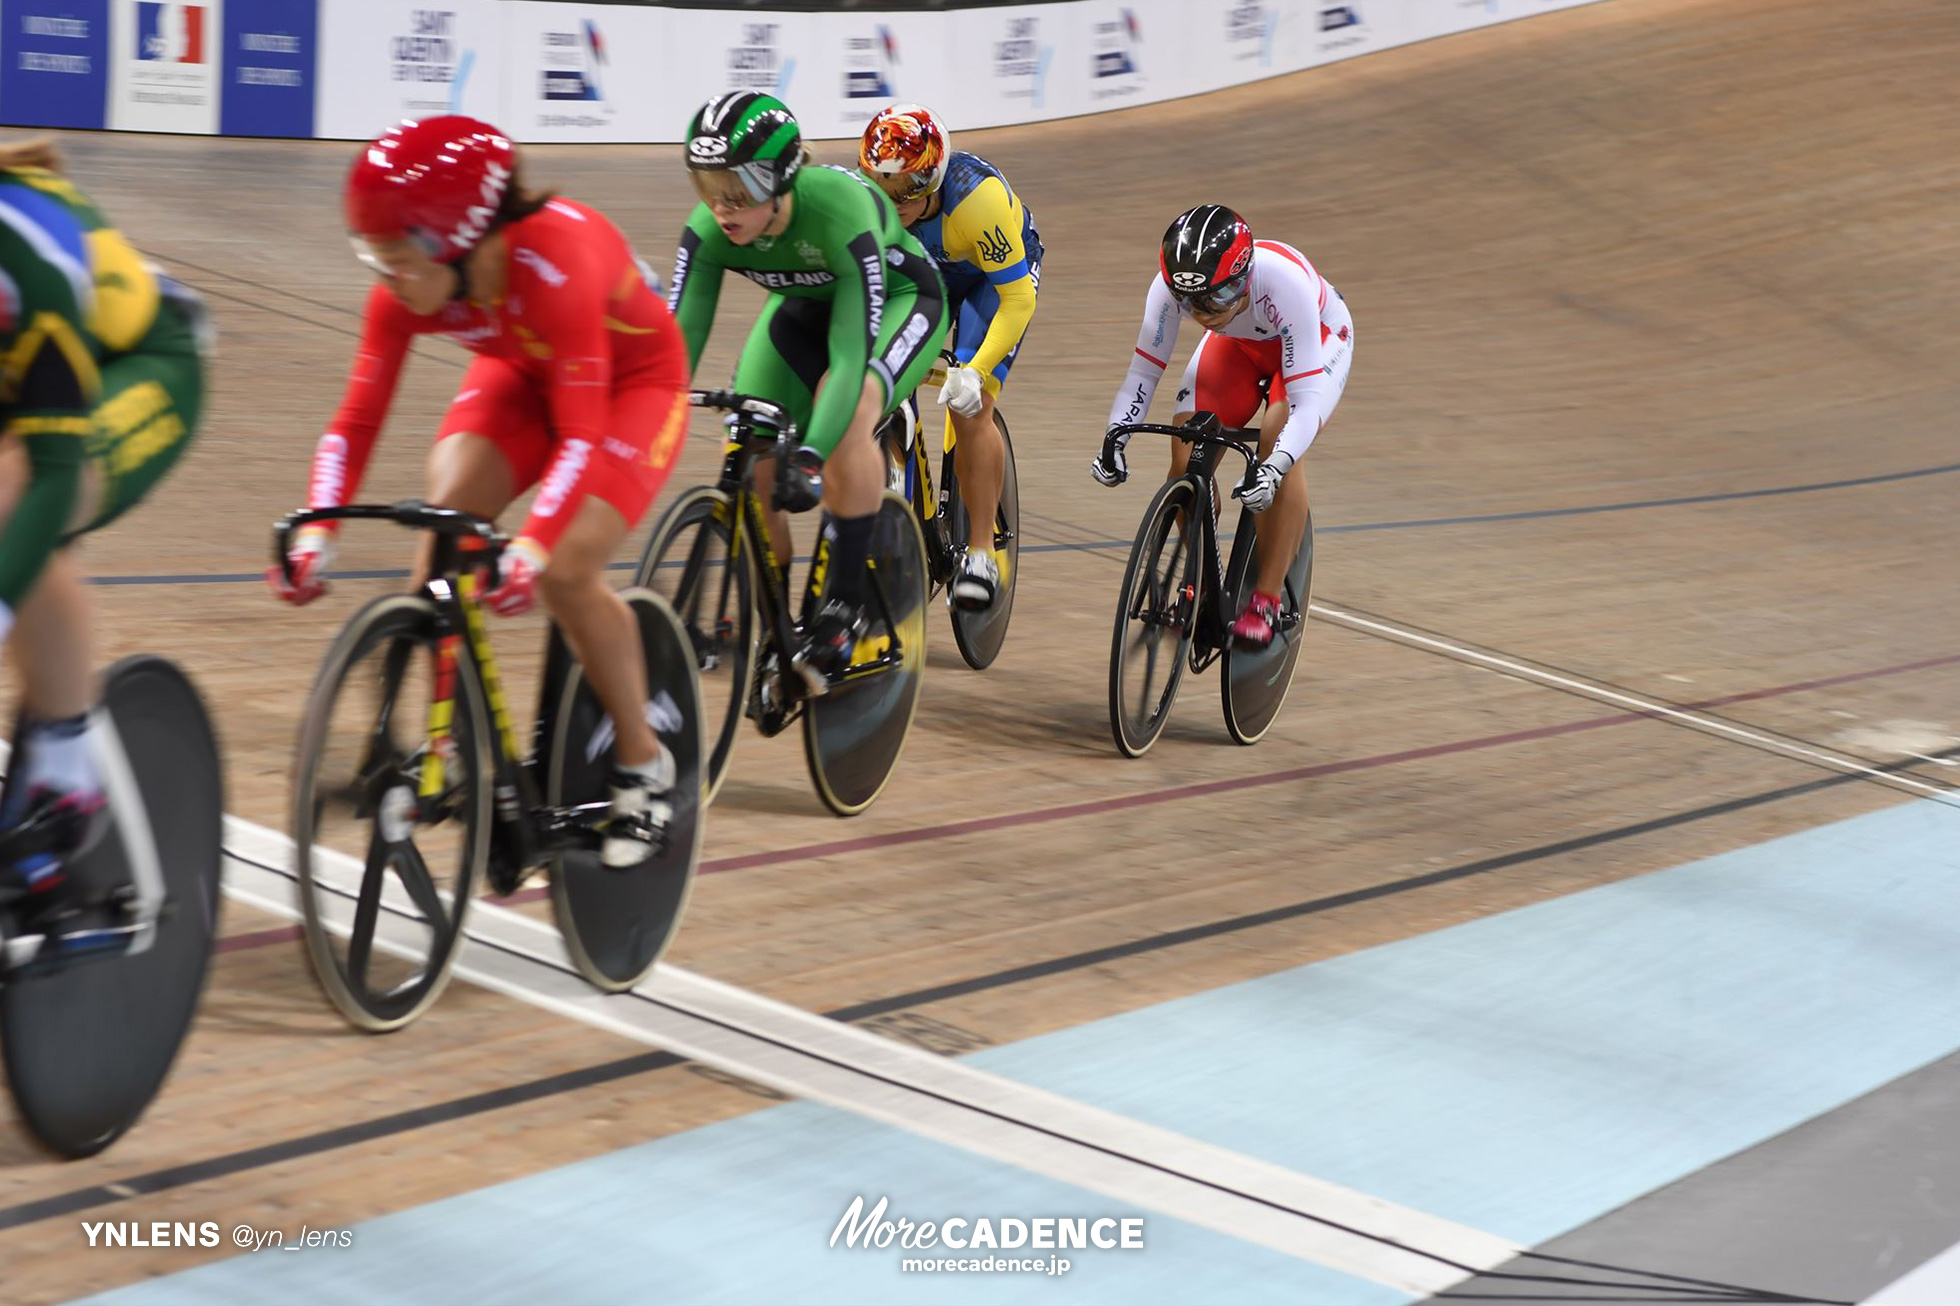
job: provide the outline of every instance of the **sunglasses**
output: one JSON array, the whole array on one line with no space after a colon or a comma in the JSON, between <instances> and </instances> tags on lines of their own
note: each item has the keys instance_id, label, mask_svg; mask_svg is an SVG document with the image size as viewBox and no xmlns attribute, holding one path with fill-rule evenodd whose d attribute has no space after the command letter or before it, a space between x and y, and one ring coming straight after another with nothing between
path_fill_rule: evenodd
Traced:
<instances>
[{"instance_id":1,"label":"sunglasses","mask_svg":"<svg viewBox=\"0 0 1960 1306\"><path fill-rule=\"evenodd\" d=\"M1244 295L1249 282L1250 268L1238 277L1199 293L1179 296L1185 303L1198 311L1208 314L1219 314L1235 306Z\"/></svg>"},{"instance_id":2,"label":"sunglasses","mask_svg":"<svg viewBox=\"0 0 1960 1306\"><path fill-rule=\"evenodd\" d=\"M707 170L690 168L689 176L698 194L704 202L737 210L749 209L767 202L772 198L769 173L766 168L752 164L742 164L727 168Z\"/></svg>"}]
</instances>

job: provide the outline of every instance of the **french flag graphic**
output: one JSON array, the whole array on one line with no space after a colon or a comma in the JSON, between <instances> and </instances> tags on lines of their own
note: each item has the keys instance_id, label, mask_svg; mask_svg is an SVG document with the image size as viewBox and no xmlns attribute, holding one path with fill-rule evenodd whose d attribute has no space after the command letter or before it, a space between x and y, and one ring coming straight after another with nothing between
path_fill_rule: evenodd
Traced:
<instances>
[{"instance_id":1,"label":"french flag graphic","mask_svg":"<svg viewBox=\"0 0 1960 1306\"><path fill-rule=\"evenodd\" d=\"M139 60L184 63L205 63L205 30L206 6L139 0L137 7L137 56Z\"/></svg>"}]
</instances>

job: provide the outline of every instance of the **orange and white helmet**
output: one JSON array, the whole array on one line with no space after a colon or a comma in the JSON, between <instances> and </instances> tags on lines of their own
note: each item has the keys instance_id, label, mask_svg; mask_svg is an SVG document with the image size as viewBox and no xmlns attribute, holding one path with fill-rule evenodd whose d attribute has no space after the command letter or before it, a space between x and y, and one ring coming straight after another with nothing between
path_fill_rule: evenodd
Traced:
<instances>
[{"instance_id":1,"label":"orange and white helmet","mask_svg":"<svg viewBox=\"0 0 1960 1306\"><path fill-rule=\"evenodd\" d=\"M860 139L860 168L897 202L917 199L938 190L945 178L951 158L950 137L935 115L921 104L904 103L888 106L875 115Z\"/></svg>"}]
</instances>

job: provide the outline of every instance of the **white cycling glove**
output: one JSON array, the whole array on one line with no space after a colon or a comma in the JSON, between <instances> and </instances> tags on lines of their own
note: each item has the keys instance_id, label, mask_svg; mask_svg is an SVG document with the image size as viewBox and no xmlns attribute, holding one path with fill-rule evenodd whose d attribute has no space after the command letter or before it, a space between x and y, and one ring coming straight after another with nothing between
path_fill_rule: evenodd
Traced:
<instances>
[{"instance_id":1,"label":"white cycling glove","mask_svg":"<svg viewBox=\"0 0 1960 1306\"><path fill-rule=\"evenodd\" d=\"M960 417L974 417L982 410L983 383L980 373L970 365L962 365L949 371L938 397L939 403Z\"/></svg>"},{"instance_id":2,"label":"white cycling glove","mask_svg":"<svg viewBox=\"0 0 1960 1306\"><path fill-rule=\"evenodd\" d=\"M1249 484L1243 488L1240 497L1245 506L1254 513L1262 513L1270 508L1275 500L1279 485L1294 463L1293 458L1285 452L1276 450L1269 458L1258 465Z\"/></svg>"}]
</instances>

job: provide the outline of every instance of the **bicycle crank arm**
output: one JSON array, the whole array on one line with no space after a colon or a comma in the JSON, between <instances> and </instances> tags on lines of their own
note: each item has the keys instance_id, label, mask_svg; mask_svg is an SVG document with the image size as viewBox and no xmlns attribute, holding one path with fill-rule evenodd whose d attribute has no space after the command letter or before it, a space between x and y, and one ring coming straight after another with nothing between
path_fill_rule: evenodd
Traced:
<instances>
[{"instance_id":1,"label":"bicycle crank arm","mask_svg":"<svg viewBox=\"0 0 1960 1306\"><path fill-rule=\"evenodd\" d=\"M156 929L154 920L119 926L81 930L66 934L33 934L6 939L4 950L4 975L44 974L72 963L109 960L129 953L140 939L147 938Z\"/></svg>"},{"instance_id":2,"label":"bicycle crank arm","mask_svg":"<svg viewBox=\"0 0 1960 1306\"><path fill-rule=\"evenodd\" d=\"M893 646L872 660L852 665L834 685L842 685L874 675L882 674L903 665L902 651L894 640Z\"/></svg>"},{"instance_id":3,"label":"bicycle crank arm","mask_svg":"<svg viewBox=\"0 0 1960 1306\"><path fill-rule=\"evenodd\" d=\"M537 833L539 852L546 853L572 850L591 851L599 847L601 836L597 827L610 813L610 801L600 801L559 808L539 808L532 811L532 824Z\"/></svg>"}]
</instances>

